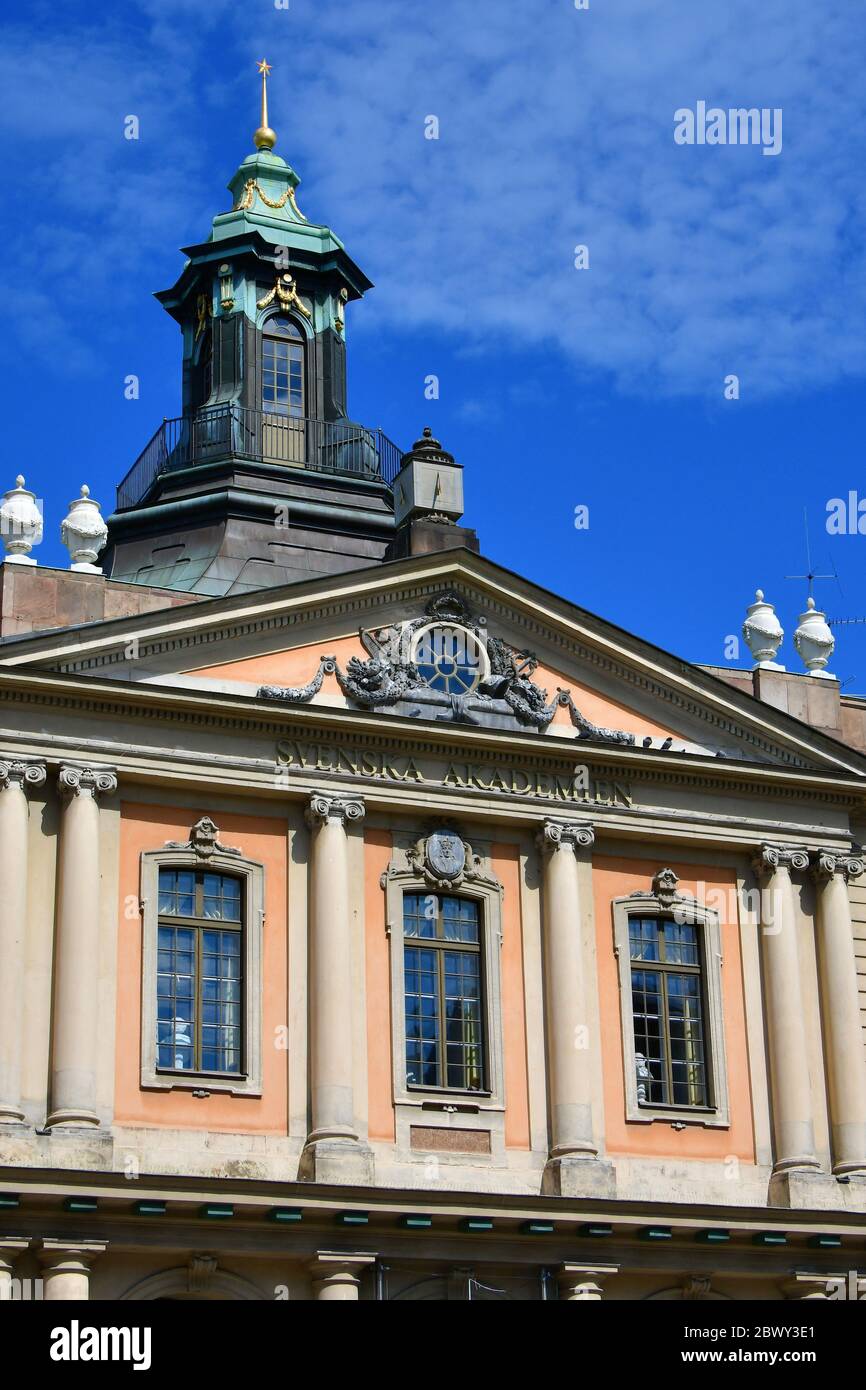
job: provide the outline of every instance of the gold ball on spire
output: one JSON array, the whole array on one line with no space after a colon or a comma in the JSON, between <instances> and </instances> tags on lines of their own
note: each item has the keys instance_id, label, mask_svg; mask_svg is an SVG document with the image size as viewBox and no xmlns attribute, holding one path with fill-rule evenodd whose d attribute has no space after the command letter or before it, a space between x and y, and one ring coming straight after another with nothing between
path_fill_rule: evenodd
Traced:
<instances>
[{"instance_id":1,"label":"gold ball on spire","mask_svg":"<svg viewBox=\"0 0 866 1390\"><path fill-rule=\"evenodd\" d=\"M272 150L277 140L276 132L269 126L262 126L255 131L253 138L256 148L264 150Z\"/></svg>"}]
</instances>

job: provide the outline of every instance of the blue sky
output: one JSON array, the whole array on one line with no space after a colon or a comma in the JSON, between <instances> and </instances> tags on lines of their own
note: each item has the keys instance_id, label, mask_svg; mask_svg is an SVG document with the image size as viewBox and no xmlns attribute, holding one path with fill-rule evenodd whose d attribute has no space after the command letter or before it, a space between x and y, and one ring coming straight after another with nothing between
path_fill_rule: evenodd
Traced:
<instances>
[{"instance_id":1,"label":"blue sky","mask_svg":"<svg viewBox=\"0 0 866 1390\"><path fill-rule=\"evenodd\" d=\"M804 572L803 509L808 513L816 568L840 575L816 591L833 616L866 616L865 536L827 535L827 500L866 489L863 461L866 355L865 12L851 2L594 0L582 11L570 0L351 0L244 0L37 3L0 25L5 323L0 349L6 397L3 488L21 471L45 504L43 563L64 563L58 523L83 480L110 512L115 487L162 418L179 410L179 332L150 295L174 282L183 262L178 248L203 239L258 123L256 58L272 62L271 113L280 152L302 177L298 203L310 219L330 223L377 286L348 316L350 413L408 447L427 423L464 465L468 518L490 557L690 660L719 663L759 584L776 604L787 635L780 659L801 670L790 640L806 589L784 575ZM673 139L675 110L697 104L783 109L783 151L769 158L756 146L678 146ZM849 691L866 691L866 625L841 629L833 667ZM124 400L124 377L140 377L140 400ZM140 140L122 138L126 115L139 116ZM424 399L427 375L440 377L440 400ZM589 246L589 270L574 269L575 246ZM575 530L574 508L589 506L589 530ZM725 400L725 377L739 377L740 399ZM427 116L439 117L439 140L424 139Z\"/></svg>"}]
</instances>

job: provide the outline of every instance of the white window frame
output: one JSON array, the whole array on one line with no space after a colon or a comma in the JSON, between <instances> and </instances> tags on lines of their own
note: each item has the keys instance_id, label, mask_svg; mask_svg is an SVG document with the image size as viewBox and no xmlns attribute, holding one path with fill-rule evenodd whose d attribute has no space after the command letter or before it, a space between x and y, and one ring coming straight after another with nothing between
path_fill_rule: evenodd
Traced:
<instances>
[{"instance_id":1,"label":"white window frame","mask_svg":"<svg viewBox=\"0 0 866 1390\"><path fill-rule=\"evenodd\" d=\"M142 998L141 1087L150 1090L198 1090L242 1096L262 1095L262 962L264 915L264 865L219 847L204 857L191 846L142 852L141 859L142 948ZM241 880L243 909L242 929L244 945L243 1034L244 1070L235 1076L202 1071L183 1074L161 1070L157 1067L157 975L159 908L159 873L161 869L206 870L230 875Z\"/></svg>"},{"instance_id":2,"label":"white window frame","mask_svg":"<svg viewBox=\"0 0 866 1390\"><path fill-rule=\"evenodd\" d=\"M623 1050L626 1120L649 1124L656 1121L719 1128L730 1128L730 1107L726 1066L722 978L723 962L719 914L690 896L663 890L640 892L612 900L614 949L618 964ZM711 1103L708 1107L651 1104L639 1101L632 999L629 919L669 917L679 923L696 926L699 932L705 1012L706 1073ZM655 880L663 879L670 871L660 871Z\"/></svg>"}]
</instances>

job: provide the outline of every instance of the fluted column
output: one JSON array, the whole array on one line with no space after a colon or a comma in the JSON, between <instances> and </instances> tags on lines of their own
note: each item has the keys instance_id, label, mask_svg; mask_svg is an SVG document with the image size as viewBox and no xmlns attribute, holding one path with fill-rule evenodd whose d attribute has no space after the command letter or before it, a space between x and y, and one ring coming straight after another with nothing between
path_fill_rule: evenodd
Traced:
<instances>
[{"instance_id":1,"label":"fluted column","mask_svg":"<svg viewBox=\"0 0 866 1390\"><path fill-rule=\"evenodd\" d=\"M63 766L57 783L64 805L61 813L57 897L57 923L53 1035L50 1125L99 1125L96 1109L96 1083L98 1040L98 990L100 879L100 834L98 796L115 791L118 781L113 771L95 767Z\"/></svg>"},{"instance_id":2,"label":"fluted column","mask_svg":"<svg viewBox=\"0 0 866 1390\"><path fill-rule=\"evenodd\" d=\"M353 1016L351 911L347 825L361 822L365 809L362 799L316 794L311 798L306 817L311 828L310 899L310 1071L312 1127L302 1161L302 1173L319 1181L372 1181L371 1154L361 1142L356 1131L353 1086Z\"/></svg>"},{"instance_id":3,"label":"fluted column","mask_svg":"<svg viewBox=\"0 0 866 1390\"><path fill-rule=\"evenodd\" d=\"M551 1135L549 1160L545 1174L546 1190L571 1195L586 1191L584 1169L596 1165L598 1152L593 1133L591 1050L588 1044L588 1014L583 962L581 902L578 853L590 849L595 839L592 825L548 820L537 837L543 861L542 883L548 1072ZM577 1190L569 1180L579 1178ZM580 1165L581 1173L573 1172L575 1163Z\"/></svg>"},{"instance_id":4,"label":"fluted column","mask_svg":"<svg viewBox=\"0 0 866 1390\"><path fill-rule=\"evenodd\" d=\"M44 1239L38 1254L44 1269L44 1301L87 1301L90 1297L90 1277L92 1262L106 1250L106 1242L94 1241L66 1241L59 1239Z\"/></svg>"},{"instance_id":5,"label":"fluted column","mask_svg":"<svg viewBox=\"0 0 866 1390\"><path fill-rule=\"evenodd\" d=\"M376 1256L370 1253L319 1252L311 1267L314 1299L322 1301L359 1301L360 1279L365 1269L374 1264Z\"/></svg>"},{"instance_id":6,"label":"fluted column","mask_svg":"<svg viewBox=\"0 0 866 1390\"><path fill-rule=\"evenodd\" d=\"M27 921L28 839L29 808L26 789L41 787L47 778L44 764L11 759L0 759L0 1123L22 1122L21 1093L22 1031L25 970L25 946Z\"/></svg>"},{"instance_id":7,"label":"fluted column","mask_svg":"<svg viewBox=\"0 0 866 1390\"><path fill-rule=\"evenodd\" d=\"M852 1173L866 1175L866 1067L857 979L857 967L847 884L850 879L863 873L864 865L862 859L829 851L820 851L812 869L816 881L818 954L828 1084L834 1173Z\"/></svg>"},{"instance_id":8,"label":"fluted column","mask_svg":"<svg viewBox=\"0 0 866 1390\"><path fill-rule=\"evenodd\" d=\"M754 863L755 873L763 880L761 898L761 929L765 1006L771 1081L775 1154L774 1173L780 1174L796 1170L814 1170L820 1168L815 1153L813 1114L806 1035L803 1023L803 1009L794 892L790 874L791 869L808 869L808 855L804 850L764 845Z\"/></svg>"}]
</instances>

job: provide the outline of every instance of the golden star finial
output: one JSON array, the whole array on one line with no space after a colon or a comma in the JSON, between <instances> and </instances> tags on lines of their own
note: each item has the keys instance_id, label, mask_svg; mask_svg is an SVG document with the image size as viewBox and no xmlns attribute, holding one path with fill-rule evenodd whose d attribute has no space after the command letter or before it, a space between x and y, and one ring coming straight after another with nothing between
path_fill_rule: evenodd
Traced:
<instances>
[{"instance_id":1,"label":"golden star finial","mask_svg":"<svg viewBox=\"0 0 866 1390\"><path fill-rule=\"evenodd\" d=\"M258 64L258 70L262 78L261 121L260 127L254 133L254 143L258 149L267 151L272 149L277 139L275 131L269 126L267 104L267 78L271 71L271 65L263 58Z\"/></svg>"}]
</instances>

